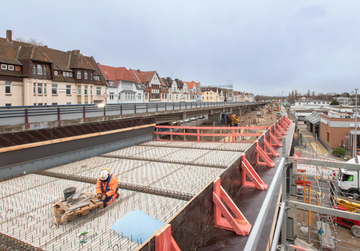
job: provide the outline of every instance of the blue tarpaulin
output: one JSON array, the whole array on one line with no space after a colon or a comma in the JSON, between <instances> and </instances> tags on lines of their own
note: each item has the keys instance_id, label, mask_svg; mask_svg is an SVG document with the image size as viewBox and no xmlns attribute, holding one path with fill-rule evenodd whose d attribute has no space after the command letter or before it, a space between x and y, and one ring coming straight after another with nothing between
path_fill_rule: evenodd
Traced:
<instances>
[{"instance_id":1,"label":"blue tarpaulin","mask_svg":"<svg viewBox=\"0 0 360 251\"><path fill-rule=\"evenodd\" d=\"M164 223L153 218L139 210L135 210L125 215L118 220L112 225L111 229L112 229L122 236L140 244L141 244L149 238L158 230L164 225Z\"/></svg>"}]
</instances>

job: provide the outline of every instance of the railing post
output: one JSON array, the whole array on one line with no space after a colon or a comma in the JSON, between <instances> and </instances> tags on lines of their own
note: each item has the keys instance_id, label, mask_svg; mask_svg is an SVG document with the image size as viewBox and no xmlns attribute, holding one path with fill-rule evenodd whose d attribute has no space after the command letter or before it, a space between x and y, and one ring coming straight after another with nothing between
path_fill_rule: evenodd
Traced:
<instances>
[{"instance_id":1,"label":"railing post","mask_svg":"<svg viewBox=\"0 0 360 251\"><path fill-rule=\"evenodd\" d=\"M180 103L180 112L181 110L181 101Z\"/></svg>"},{"instance_id":2,"label":"railing post","mask_svg":"<svg viewBox=\"0 0 360 251\"><path fill-rule=\"evenodd\" d=\"M146 104L146 111L147 115L149 115L148 110L148 104Z\"/></svg>"},{"instance_id":3,"label":"railing post","mask_svg":"<svg viewBox=\"0 0 360 251\"><path fill-rule=\"evenodd\" d=\"M200 131L199 130L201 129L197 129L197 141L200 142Z\"/></svg>"},{"instance_id":4,"label":"railing post","mask_svg":"<svg viewBox=\"0 0 360 251\"><path fill-rule=\"evenodd\" d=\"M83 121L86 122L86 109L85 111L86 107L84 105L83 108Z\"/></svg>"},{"instance_id":5,"label":"railing post","mask_svg":"<svg viewBox=\"0 0 360 251\"><path fill-rule=\"evenodd\" d=\"M197 102L196 104L196 110L197 108Z\"/></svg>"},{"instance_id":6,"label":"railing post","mask_svg":"<svg viewBox=\"0 0 360 251\"><path fill-rule=\"evenodd\" d=\"M175 108L175 103L173 103L173 113L175 109L174 106Z\"/></svg>"},{"instance_id":7,"label":"railing post","mask_svg":"<svg viewBox=\"0 0 360 251\"><path fill-rule=\"evenodd\" d=\"M137 116L136 111L136 104L134 104L134 116Z\"/></svg>"},{"instance_id":8,"label":"railing post","mask_svg":"<svg viewBox=\"0 0 360 251\"><path fill-rule=\"evenodd\" d=\"M158 103L156 103L156 114L158 114ZM165 108L166 106L166 101L165 103Z\"/></svg>"},{"instance_id":9,"label":"railing post","mask_svg":"<svg viewBox=\"0 0 360 251\"><path fill-rule=\"evenodd\" d=\"M192 108L192 102L191 104L191 110Z\"/></svg>"},{"instance_id":10,"label":"railing post","mask_svg":"<svg viewBox=\"0 0 360 251\"><path fill-rule=\"evenodd\" d=\"M103 110L104 114L104 121L106 121L106 106L104 104L104 112Z\"/></svg>"},{"instance_id":11,"label":"railing post","mask_svg":"<svg viewBox=\"0 0 360 251\"><path fill-rule=\"evenodd\" d=\"M122 105L122 103L120 106L120 115L122 119L123 117Z\"/></svg>"},{"instance_id":12,"label":"railing post","mask_svg":"<svg viewBox=\"0 0 360 251\"><path fill-rule=\"evenodd\" d=\"M28 116L28 108L25 108L25 129L29 129L30 128Z\"/></svg>"},{"instance_id":13,"label":"railing post","mask_svg":"<svg viewBox=\"0 0 360 251\"><path fill-rule=\"evenodd\" d=\"M187 110L187 103L185 103L185 110Z\"/></svg>"},{"instance_id":14,"label":"railing post","mask_svg":"<svg viewBox=\"0 0 360 251\"><path fill-rule=\"evenodd\" d=\"M165 114L167 111L167 103L165 103Z\"/></svg>"},{"instance_id":15,"label":"railing post","mask_svg":"<svg viewBox=\"0 0 360 251\"><path fill-rule=\"evenodd\" d=\"M62 124L60 114L60 108L59 106L57 110L58 122L59 127L61 124Z\"/></svg>"}]
</instances>

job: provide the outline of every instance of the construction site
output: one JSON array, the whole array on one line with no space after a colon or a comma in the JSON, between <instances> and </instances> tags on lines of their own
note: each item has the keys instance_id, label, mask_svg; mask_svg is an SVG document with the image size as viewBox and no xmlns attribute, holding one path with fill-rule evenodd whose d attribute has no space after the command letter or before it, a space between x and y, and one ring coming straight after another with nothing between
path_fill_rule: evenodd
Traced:
<instances>
[{"instance_id":1,"label":"construction site","mask_svg":"<svg viewBox=\"0 0 360 251\"><path fill-rule=\"evenodd\" d=\"M356 193L348 194L341 186L346 170L359 173L360 164L327 159L307 154L299 142L299 130L297 122L288 118L285 108L277 104L267 104L245 111L240 109L233 119L226 119L224 124L214 121L198 125L159 125L152 116L103 122L101 132L84 133L91 125L82 125L81 133L55 139L18 144L24 132L0 134L0 159L6 159L0 169L1 182L0 215L0 249L9 250L202 250L359 250L360 226L360 206ZM107 208L94 192L100 170L108 169L118 180L118 197ZM32 137L47 135L41 130L33 133ZM210 112L209 117L215 114L221 119L221 113Z\"/></svg>"}]
</instances>

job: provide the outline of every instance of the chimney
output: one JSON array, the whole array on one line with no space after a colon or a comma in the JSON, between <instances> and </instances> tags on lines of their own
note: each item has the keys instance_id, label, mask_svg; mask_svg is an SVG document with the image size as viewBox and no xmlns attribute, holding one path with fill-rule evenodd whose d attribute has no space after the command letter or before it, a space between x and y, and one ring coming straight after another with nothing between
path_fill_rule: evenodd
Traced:
<instances>
[{"instance_id":1,"label":"chimney","mask_svg":"<svg viewBox=\"0 0 360 251\"><path fill-rule=\"evenodd\" d=\"M46 48L48 48L48 46L46 45L43 46Z\"/></svg>"},{"instance_id":2,"label":"chimney","mask_svg":"<svg viewBox=\"0 0 360 251\"><path fill-rule=\"evenodd\" d=\"M8 42L12 42L12 30L7 30L6 33L6 37L8 41Z\"/></svg>"},{"instance_id":3,"label":"chimney","mask_svg":"<svg viewBox=\"0 0 360 251\"><path fill-rule=\"evenodd\" d=\"M140 69L137 69L138 73L140 73Z\"/></svg>"},{"instance_id":4,"label":"chimney","mask_svg":"<svg viewBox=\"0 0 360 251\"><path fill-rule=\"evenodd\" d=\"M73 50L72 52L76 55L80 54L80 50Z\"/></svg>"}]
</instances>

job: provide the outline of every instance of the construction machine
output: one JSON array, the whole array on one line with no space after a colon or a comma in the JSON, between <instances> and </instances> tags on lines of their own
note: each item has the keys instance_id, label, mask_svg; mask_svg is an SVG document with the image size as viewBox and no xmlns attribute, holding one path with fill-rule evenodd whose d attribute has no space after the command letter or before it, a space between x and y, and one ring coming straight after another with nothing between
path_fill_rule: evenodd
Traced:
<instances>
[{"instance_id":1,"label":"construction machine","mask_svg":"<svg viewBox=\"0 0 360 251\"><path fill-rule=\"evenodd\" d=\"M337 203L334 206L335 209L355 213L360 215L360 203L356 203L344 198L337 198L333 200ZM350 229L352 234L356 237L360 239L360 221L356 220L348 219L341 217L336 217L336 223Z\"/></svg>"},{"instance_id":2,"label":"construction machine","mask_svg":"<svg viewBox=\"0 0 360 251\"><path fill-rule=\"evenodd\" d=\"M230 126L238 126L240 122L240 118L234 114L231 114L226 116L226 120L227 124L230 124Z\"/></svg>"}]
</instances>

